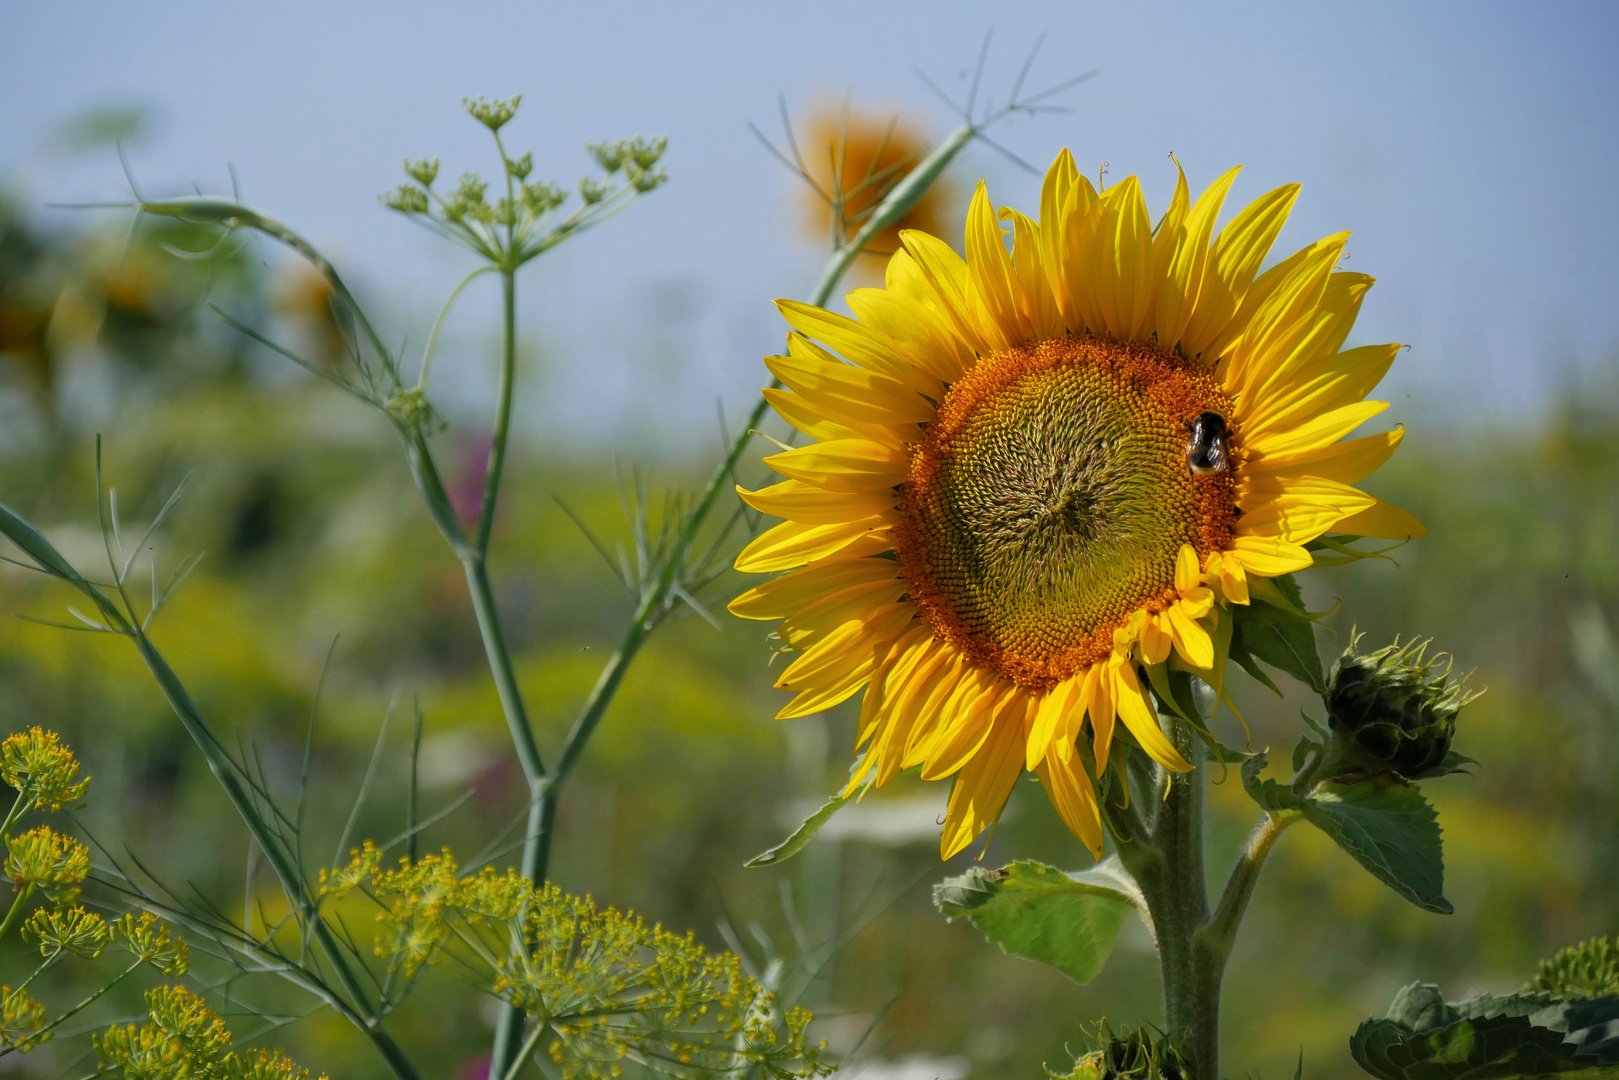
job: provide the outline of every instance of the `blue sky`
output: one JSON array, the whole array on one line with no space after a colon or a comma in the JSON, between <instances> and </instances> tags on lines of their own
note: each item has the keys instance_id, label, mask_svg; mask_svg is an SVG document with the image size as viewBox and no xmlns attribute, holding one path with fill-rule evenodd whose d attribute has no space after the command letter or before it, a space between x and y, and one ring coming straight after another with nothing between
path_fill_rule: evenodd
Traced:
<instances>
[{"instance_id":1,"label":"blue sky","mask_svg":"<svg viewBox=\"0 0 1619 1080\"><path fill-rule=\"evenodd\" d=\"M1156 214L1171 193L1174 152L1196 190L1235 162L1247 165L1230 206L1292 179L1305 188L1278 252L1340 229L1355 230L1346 267L1378 276L1355 339L1409 342L1388 388L1400 412L1503 417L1547 400L1574 368L1610 365L1619 332L1619 201L1611 197L1619 147L1619 6L1594 3L1135 4L787 3L569 4L176 3L149 2L8 5L0 26L0 166L32 201L116 196L123 178L110 152L70 161L44 151L51 131L82 110L110 103L138 103L154 121L131 160L149 190L228 189L227 162L241 175L245 198L316 239L385 307L396 333L420 342L441 295L469 268L463 256L376 206L375 194L398 181L401 156L440 156L447 174L490 167L484 137L459 109L465 94L525 95L508 144L535 152L536 173L569 183L588 170L583 141L640 133L669 135L669 186L595 234L557 250L526 281L523 312L542 367L521 406L533 432L590 441L709 437L716 394L736 412L765 377L757 357L779 347L781 331L769 300L808 292L820 261L792 221L793 180L757 145L747 121L775 131L778 92L795 111L851 91L858 105L902 112L940 136L957 121L915 73L959 91L986 29L995 29L985 89L1002 97L1036 36L1047 33L1033 86L1099 67L1096 78L1063 96L1073 113L1015 122L994 137L1042 167L1065 144L1089 172L1107 161L1110 180L1138 171ZM489 296L477 296L455 318L438 393L470 403L487 387ZM1038 181L984 147L961 158L959 180L988 177L995 200L1034 210Z\"/></svg>"}]
</instances>

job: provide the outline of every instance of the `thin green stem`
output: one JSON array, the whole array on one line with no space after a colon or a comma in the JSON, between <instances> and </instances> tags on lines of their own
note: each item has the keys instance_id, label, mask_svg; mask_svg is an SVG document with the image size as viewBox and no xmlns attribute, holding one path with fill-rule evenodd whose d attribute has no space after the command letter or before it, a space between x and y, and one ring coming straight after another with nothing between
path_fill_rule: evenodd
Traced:
<instances>
[{"instance_id":1,"label":"thin green stem","mask_svg":"<svg viewBox=\"0 0 1619 1080\"><path fill-rule=\"evenodd\" d=\"M1302 818L1302 811L1290 810L1277 813L1268 813L1256 826L1245 843L1231 871L1213 916L1199 934L1200 947L1222 967L1234 944L1237 932L1257 884L1262 869L1275 843L1290 826Z\"/></svg>"},{"instance_id":2,"label":"thin green stem","mask_svg":"<svg viewBox=\"0 0 1619 1080\"><path fill-rule=\"evenodd\" d=\"M461 293L477 278L496 269L493 265L484 265L471 272L454 288L445 301L435 321L424 349L417 385L417 389L425 391L432 361L434 357L442 327L451 309Z\"/></svg>"},{"instance_id":3,"label":"thin green stem","mask_svg":"<svg viewBox=\"0 0 1619 1080\"><path fill-rule=\"evenodd\" d=\"M515 375L516 341L515 270L502 269L503 341L496 416L475 543L479 555L487 555L489 548L507 452Z\"/></svg>"},{"instance_id":4,"label":"thin green stem","mask_svg":"<svg viewBox=\"0 0 1619 1080\"><path fill-rule=\"evenodd\" d=\"M513 661L496 606L485 560L474 552L463 560L476 618L498 694L520 763L531 790L546 776L543 760L530 724L517 680Z\"/></svg>"},{"instance_id":5,"label":"thin green stem","mask_svg":"<svg viewBox=\"0 0 1619 1080\"><path fill-rule=\"evenodd\" d=\"M27 884L19 891L0 926L0 939L4 938L7 933L11 930L24 909L28 899L34 891L35 885Z\"/></svg>"},{"instance_id":6,"label":"thin green stem","mask_svg":"<svg viewBox=\"0 0 1619 1080\"><path fill-rule=\"evenodd\" d=\"M27 814L34 807L36 800L34 796L30 794L31 786L25 786L25 790L19 793L9 810L5 819L0 825L0 837L10 837L12 828L20 818Z\"/></svg>"},{"instance_id":7,"label":"thin green stem","mask_svg":"<svg viewBox=\"0 0 1619 1080\"><path fill-rule=\"evenodd\" d=\"M501 1074L502 1080L515 1080L520 1073L523 1065L533 1053L540 1039L549 1026L544 1020L536 1020L534 1028L518 1049L510 1066Z\"/></svg>"},{"instance_id":8,"label":"thin green stem","mask_svg":"<svg viewBox=\"0 0 1619 1080\"><path fill-rule=\"evenodd\" d=\"M143 961L137 960L113 979L42 1028L36 1035L43 1035L89 1006L141 967Z\"/></svg>"}]
</instances>

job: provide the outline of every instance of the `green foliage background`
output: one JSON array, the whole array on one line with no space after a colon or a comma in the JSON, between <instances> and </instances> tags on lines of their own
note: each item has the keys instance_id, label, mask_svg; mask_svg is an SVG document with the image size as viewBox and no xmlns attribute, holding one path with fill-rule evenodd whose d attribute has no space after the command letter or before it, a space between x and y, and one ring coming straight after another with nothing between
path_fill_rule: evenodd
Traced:
<instances>
[{"instance_id":1,"label":"green foliage background","mask_svg":"<svg viewBox=\"0 0 1619 1080\"><path fill-rule=\"evenodd\" d=\"M472 793L426 840L469 854L520 814L524 796L457 567L420 506L389 433L356 406L225 331L201 303L204 294L261 325L341 347L318 302L291 303L252 256L203 268L164 256L157 243L201 246L178 229L145 233L120 263L121 232L42 233L13 211L0 211L0 499L39 522L81 566L95 563L92 430L105 434L110 479L129 518L146 519L185 472L195 479L163 546L166 565L202 549L209 557L159 622L155 637L226 734L256 743L271 779L293 779L310 701L329 646L338 640L322 706L314 817L336 838L390 701L398 697L382 787L354 834L388 838L402 828L409 703L416 694L426 715L427 812ZM1420 516L1432 535L1378 560L1305 576L1312 610L1343 603L1322 653L1341 649L1353 623L1373 641L1432 634L1489 693L1463 712L1457 748L1483 762L1476 775L1426 785L1443 821L1451 916L1427 914L1391 893L1313 829L1292 830L1265 873L1226 981L1227 1059L1242 1074L1289 1074L1302 1047L1307 1076L1354 1076L1347 1036L1414 978L1439 982L1449 995L1516 990L1557 947L1619 927L1619 790L1619 648L1619 385L1570 386L1565 405L1547 414L1457 428L1414 422L1403 449L1367 488ZM1157 964L1133 922L1103 974L1083 988L1044 967L1002 955L963 919L948 925L929 902L931 884L970 865L980 848L940 866L932 833L901 843L821 839L786 865L745 871L742 862L782 839L804 807L841 783L852 735L851 715L779 724L760 629L718 612L719 628L692 617L662 630L631 674L565 797L553 870L558 883L722 945L719 920L792 949L783 891L813 936L870 920L837 956L810 1002L834 1050L845 1048L880 1010L867 1054L965 1056L975 1077L1039 1076L1041 1062L1066 1068L1083 1020L1156 1021ZM10 620L19 611L57 619L66 596L33 575L5 566L0 586L0 727L43 724L68 738L95 779L81 825L119 853L126 843L177 889L189 883L230 910L243 910L245 834L126 643ZM621 535L620 494L629 477L607 461L530 455L517 462L495 543L497 584L542 742L556 746L631 607L611 573L555 501L559 496L603 536ZM432 1075L458 1076L488 1044L489 1014L450 981L431 982L394 1023ZM1077 870L1089 861L1033 785L1020 785L983 865L1030 858ZM339 1019L318 1014L275 1033L297 1058L336 1077L373 1074L369 1051ZM1286 756L1312 703L1232 678L1256 748ZM1234 771L1213 789L1214 866L1228 861L1256 814ZM647 485L694 484L707 462L657 462ZM479 430L466 422L441 435L477 470ZM873 799L901 800L943 791L904 780ZM40 1076L65 1067L49 1046L24 1062ZM1243 746L1242 725L1222 713L1221 736ZM92 425L83 401L94 390L109 404Z\"/></svg>"}]
</instances>

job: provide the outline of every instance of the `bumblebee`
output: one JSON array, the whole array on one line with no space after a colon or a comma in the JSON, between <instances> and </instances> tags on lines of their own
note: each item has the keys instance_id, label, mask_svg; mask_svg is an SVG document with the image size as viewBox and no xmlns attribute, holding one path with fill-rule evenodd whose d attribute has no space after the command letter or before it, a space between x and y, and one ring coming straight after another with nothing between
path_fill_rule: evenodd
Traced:
<instances>
[{"instance_id":1,"label":"bumblebee","mask_svg":"<svg viewBox=\"0 0 1619 1080\"><path fill-rule=\"evenodd\" d=\"M1189 423L1182 424L1189 434L1185 450L1188 467L1192 475L1207 476L1227 471L1230 465L1226 442L1229 427L1225 417L1215 411L1204 411Z\"/></svg>"}]
</instances>

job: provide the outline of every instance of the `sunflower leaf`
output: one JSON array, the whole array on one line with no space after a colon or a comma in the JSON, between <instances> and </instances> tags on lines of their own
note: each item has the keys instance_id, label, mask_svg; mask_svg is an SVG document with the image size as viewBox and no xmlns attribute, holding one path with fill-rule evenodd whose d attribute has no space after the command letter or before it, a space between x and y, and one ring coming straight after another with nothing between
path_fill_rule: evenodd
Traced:
<instances>
[{"instance_id":1,"label":"sunflower leaf","mask_svg":"<svg viewBox=\"0 0 1619 1080\"><path fill-rule=\"evenodd\" d=\"M1231 608L1234 622L1231 655L1246 670L1275 690L1275 684L1257 674L1251 660L1256 658L1292 676L1319 693L1326 688L1323 666L1316 645L1313 622L1304 612L1301 592L1291 577L1283 576L1273 580L1280 604L1269 602L1258 596L1249 605L1235 605Z\"/></svg>"},{"instance_id":2,"label":"sunflower leaf","mask_svg":"<svg viewBox=\"0 0 1619 1080\"><path fill-rule=\"evenodd\" d=\"M1320 785L1302 805L1307 820L1329 836L1356 861L1399 894L1425 910L1448 915L1455 909L1443 895L1442 837L1436 813L1417 788L1382 777L1349 785L1330 783Z\"/></svg>"},{"instance_id":3,"label":"sunflower leaf","mask_svg":"<svg viewBox=\"0 0 1619 1080\"><path fill-rule=\"evenodd\" d=\"M843 795L834 795L816 811L803 821L799 828L779 844L747 861L744 866L749 868L773 865L784 861L801 851L839 809L849 800Z\"/></svg>"},{"instance_id":4,"label":"sunflower leaf","mask_svg":"<svg viewBox=\"0 0 1619 1080\"><path fill-rule=\"evenodd\" d=\"M1267 764L1267 752L1262 750L1248 757L1242 764L1241 772L1243 785L1253 799L1268 813L1305 810L1308 800L1294 792L1290 787L1273 780L1261 780L1260 776Z\"/></svg>"},{"instance_id":5,"label":"sunflower leaf","mask_svg":"<svg viewBox=\"0 0 1619 1080\"><path fill-rule=\"evenodd\" d=\"M1382 1080L1492 1080L1575 1072L1607 1076L1619 1061L1619 999L1613 996L1564 1001L1544 993L1526 993L1500 998L1484 995L1446 1004L1436 985L1415 983L1399 991L1385 1018L1365 1020L1350 1041L1351 1054L1362 1069Z\"/></svg>"},{"instance_id":6,"label":"sunflower leaf","mask_svg":"<svg viewBox=\"0 0 1619 1080\"><path fill-rule=\"evenodd\" d=\"M1006 953L1051 965L1082 985L1099 974L1125 921L1135 906L1128 892L1100 882L1096 873L1074 876L1038 862L1020 861L993 872L974 867L965 874L945 880L934 887L934 903L949 920L964 916Z\"/></svg>"}]
</instances>

